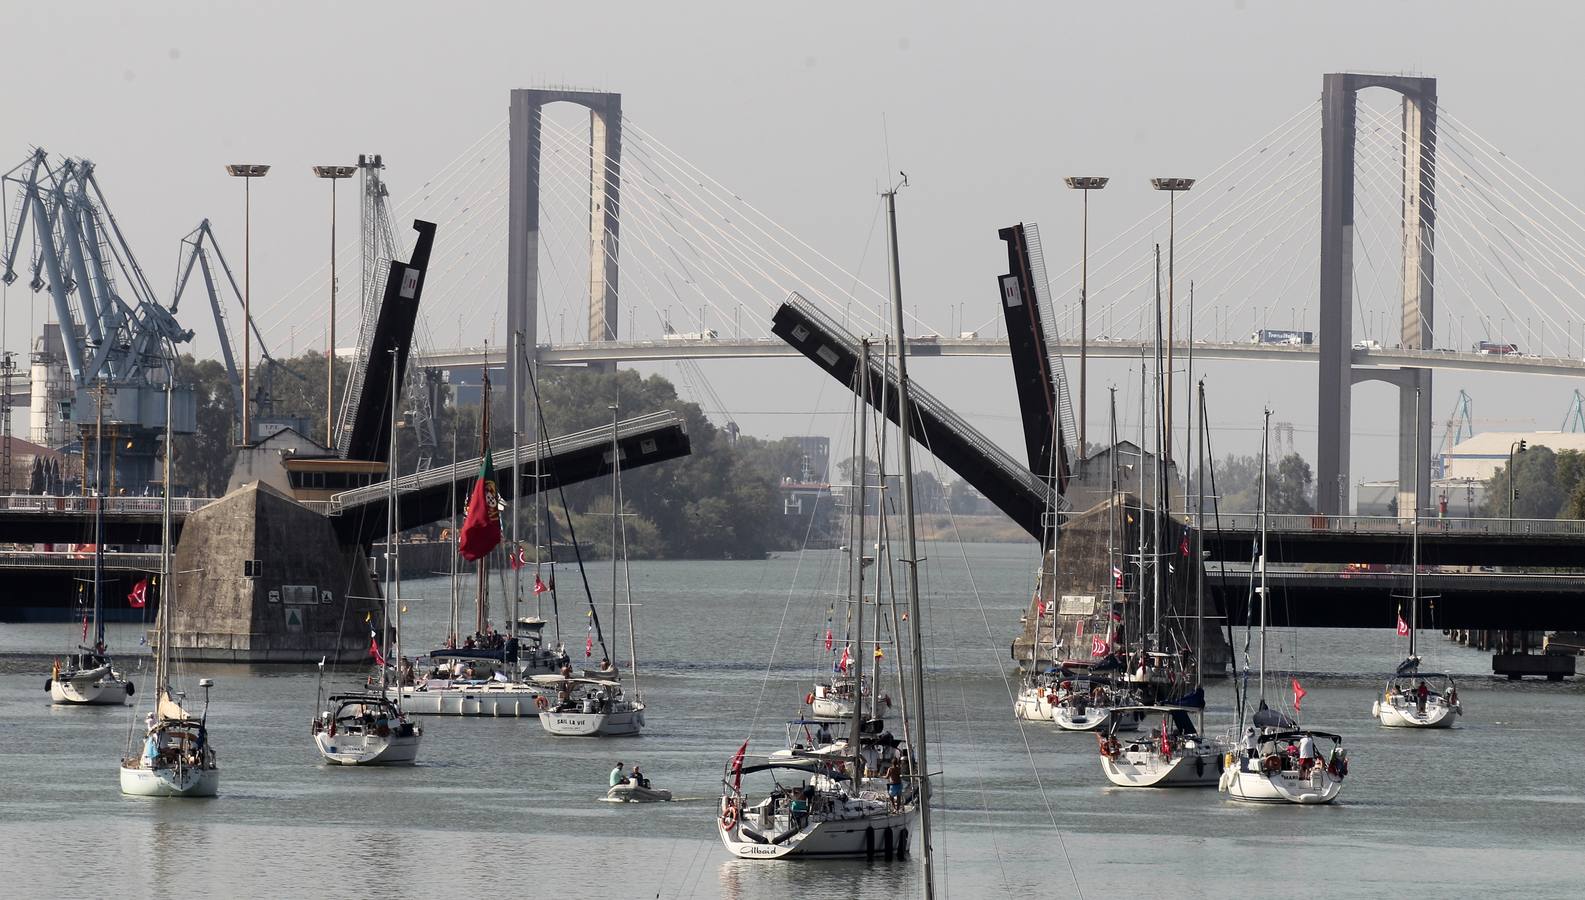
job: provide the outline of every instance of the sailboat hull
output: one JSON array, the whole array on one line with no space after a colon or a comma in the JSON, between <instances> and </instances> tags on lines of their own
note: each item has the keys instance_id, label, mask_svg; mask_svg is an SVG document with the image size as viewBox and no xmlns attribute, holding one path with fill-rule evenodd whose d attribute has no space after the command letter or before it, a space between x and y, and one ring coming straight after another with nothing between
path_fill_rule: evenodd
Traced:
<instances>
[{"instance_id":1,"label":"sailboat hull","mask_svg":"<svg viewBox=\"0 0 1585 900\"><path fill-rule=\"evenodd\" d=\"M464 688L423 688L403 687L400 694L402 709L409 715L454 716L469 717L536 717L540 715L540 704L545 698L542 692L520 684L491 683L475 685Z\"/></svg>"},{"instance_id":2,"label":"sailboat hull","mask_svg":"<svg viewBox=\"0 0 1585 900\"><path fill-rule=\"evenodd\" d=\"M52 703L56 705L126 705L132 696L131 683L113 678L85 680L52 679L49 687Z\"/></svg>"},{"instance_id":3,"label":"sailboat hull","mask_svg":"<svg viewBox=\"0 0 1585 900\"><path fill-rule=\"evenodd\" d=\"M644 706L635 703L632 709L607 712L586 713L574 711L559 712L551 711L543 712L539 717L540 724L546 732L552 735L590 737L639 735L644 725Z\"/></svg>"},{"instance_id":4,"label":"sailboat hull","mask_svg":"<svg viewBox=\"0 0 1585 900\"><path fill-rule=\"evenodd\" d=\"M915 817L914 810L906 809L900 812L859 815L848 818L830 818L811 822L800 829L795 829L785 815L763 818L751 814L730 828L717 827L723 844L733 856L748 859L871 857L889 855L907 856Z\"/></svg>"},{"instance_id":5,"label":"sailboat hull","mask_svg":"<svg viewBox=\"0 0 1585 900\"><path fill-rule=\"evenodd\" d=\"M381 737L377 734L340 734L332 736L324 731L315 735L316 746L325 761L335 765L411 765L415 762L421 735L416 732L411 734Z\"/></svg>"},{"instance_id":6,"label":"sailboat hull","mask_svg":"<svg viewBox=\"0 0 1585 900\"><path fill-rule=\"evenodd\" d=\"M1340 793L1342 782L1326 771L1324 767L1317 766L1308 777L1301 777L1295 772L1266 773L1244 769L1241 765L1236 765L1224 771L1218 786L1233 799L1246 802L1275 803L1290 803L1302 805L1315 805L1331 803ZM1248 760L1238 760L1242 764L1247 764Z\"/></svg>"},{"instance_id":7,"label":"sailboat hull","mask_svg":"<svg viewBox=\"0 0 1585 900\"><path fill-rule=\"evenodd\" d=\"M1124 752L1115 758L1101 757L1102 770L1112 785L1123 787L1215 787L1224 770L1224 755L1219 749L1211 747L1188 750L1169 759L1165 759L1156 752Z\"/></svg>"},{"instance_id":8,"label":"sailboat hull","mask_svg":"<svg viewBox=\"0 0 1585 900\"><path fill-rule=\"evenodd\" d=\"M1424 714L1419 713L1414 703L1402 704L1378 701L1373 711L1384 727L1433 728L1451 728L1461 711L1442 702L1428 703Z\"/></svg>"},{"instance_id":9,"label":"sailboat hull","mask_svg":"<svg viewBox=\"0 0 1585 900\"><path fill-rule=\"evenodd\" d=\"M1022 720L1051 722L1055 721L1055 708L1049 701L1047 692L1043 689L1033 688L1026 688L1020 692L1015 704L1015 717Z\"/></svg>"},{"instance_id":10,"label":"sailboat hull","mask_svg":"<svg viewBox=\"0 0 1585 900\"><path fill-rule=\"evenodd\" d=\"M120 787L123 794L135 796L162 797L215 797L218 792L220 774L218 768L182 767L164 767L153 769L140 766L123 765L120 771Z\"/></svg>"}]
</instances>

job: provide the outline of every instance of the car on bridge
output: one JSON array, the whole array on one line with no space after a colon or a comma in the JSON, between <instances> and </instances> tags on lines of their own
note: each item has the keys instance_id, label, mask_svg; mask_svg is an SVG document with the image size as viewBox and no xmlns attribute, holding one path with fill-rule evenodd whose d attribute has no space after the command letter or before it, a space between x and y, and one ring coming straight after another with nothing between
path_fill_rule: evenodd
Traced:
<instances>
[{"instance_id":1,"label":"car on bridge","mask_svg":"<svg viewBox=\"0 0 1585 900\"><path fill-rule=\"evenodd\" d=\"M1514 343L1479 341L1473 348L1475 352L1485 355L1498 355L1502 356L1513 355L1521 355L1519 349Z\"/></svg>"}]
</instances>

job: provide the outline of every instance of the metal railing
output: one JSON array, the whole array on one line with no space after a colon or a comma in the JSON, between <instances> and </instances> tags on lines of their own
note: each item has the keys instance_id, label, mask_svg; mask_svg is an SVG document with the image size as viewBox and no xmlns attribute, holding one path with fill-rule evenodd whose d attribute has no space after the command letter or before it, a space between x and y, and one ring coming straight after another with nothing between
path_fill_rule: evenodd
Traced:
<instances>
[{"instance_id":1,"label":"metal railing","mask_svg":"<svg viewBox=\"0 0 1585 900\"><path fill-rule=\"evenodd\" d=\"M67 569L76 570L92 568L94 553L89 551L0 551L0 569L16 568L39 569ZM158 571L160 554L145 552L105 552L105 568L113 570Z\"/></svg>"},{"instance_id":2,"label":"metal railing","mask_svg":"<svg viewBox=\"0 0 1585 900\"><path fill-rule=\"evenodd\" d=\"M128 496L97 498L78 495L53 495L12 494L0 496L0 512L51 514L92 514L98 503L103 502L106 516L160 515L163 501L160 497ZM215 502L215 498L201 498L186 497L172 499L173 514L184 515Z\"/></svg>"},{"instance_id":3,"label":"metal railing","mask_svg":"<svg viewBox=\"0 0 1585 900\"><path fill-rule=\"evenodd\" d=\"M1445 517L1421 520L1420 529L1422 536L1445 534L1517 535L1585 535L1585 520L1551 519L1465 518ZM1400 534L1407 538L1412 530L1411 520L1388 516L1334 516L1295 514L1268 515L1268 531L1281 534L1316 533ZM1224 531L1250 532L1259 530L1259 516L1255 514L1229 514L1224 513L1219 516L1219 528Z\"/></svg>"}]
</instances>

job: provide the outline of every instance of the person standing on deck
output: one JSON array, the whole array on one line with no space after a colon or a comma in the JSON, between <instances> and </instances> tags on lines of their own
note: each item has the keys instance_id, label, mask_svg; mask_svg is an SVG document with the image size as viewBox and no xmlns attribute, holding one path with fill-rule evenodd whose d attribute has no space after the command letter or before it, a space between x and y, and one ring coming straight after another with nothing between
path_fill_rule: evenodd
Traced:
<instances>
[{"instance_id":1,"label":"person standing on deck","mask_svg":"<svg viewBox=\"0 0 1585 900\"><path fill-rule=\"evenodd\" d=\"M626 780L626 776L624 772L624 764L619 760L611 771L609 777L609 786L614 787Z\"/></svg>"}]
</instances>

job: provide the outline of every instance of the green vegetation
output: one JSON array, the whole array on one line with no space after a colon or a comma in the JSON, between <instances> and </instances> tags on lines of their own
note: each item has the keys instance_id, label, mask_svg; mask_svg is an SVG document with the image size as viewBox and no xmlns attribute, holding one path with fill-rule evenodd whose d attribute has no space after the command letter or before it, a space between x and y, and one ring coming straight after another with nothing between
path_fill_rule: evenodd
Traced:
<instances>
[{"instance_id":1,"label":"green vegetation","mask_svg":"<svg viewBox=\"0 0 1585 900\"><path fill-rule=\"evenodd\" d=\"M1585 454L1574 450L1555 451L1543 446L1532 446L1514 457L1512 488L1517 495L1512 501L1512 515L1517 518L1585 518ZM1485 483L1485 490L1478 514L1485 517L1503 518L1509 516L1509 497L1510 481L1507 466L1499 466Z\"/></svg>"},{"instance_id":2,"label":"green vegetation","mask_svg":"<svg viewBox=\"0 0 1585 900\"><path fill-rule=\"evenodd\" d=\"M1267 472L1268 512L1272 514L1305 514L1314 512L1313 475L1310 465L1297 453L1292 453L1276 461ZM1235 456L1230 454L1214 466L1214 487L1221 497L1219 507L1222 512L1235 513L1257 512L1259 508L1260 456ZM1208 494L1213 485L1207 484Z\"/></svg>"}]
</instances>

